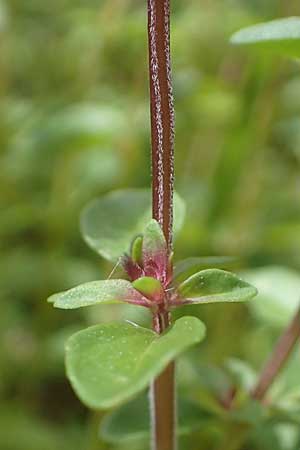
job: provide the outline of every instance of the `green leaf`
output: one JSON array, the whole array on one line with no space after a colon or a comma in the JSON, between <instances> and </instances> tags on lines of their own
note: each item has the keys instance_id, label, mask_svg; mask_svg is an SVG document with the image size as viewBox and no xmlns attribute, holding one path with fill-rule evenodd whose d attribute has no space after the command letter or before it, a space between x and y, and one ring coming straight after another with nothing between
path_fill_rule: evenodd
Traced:
<instances>
[{"instance_id":1,"label":"green leaf","mask_svg":"<svg viewBox=\"0 0 300 450\"><path fill-rule=\"evenodd\" d=\"M61 293L55 294L49 297L48 301L54 304L54 307L65 309L71 309L98 304L99 303L117 303L126 302L131 303L135 302L146 305L148 300L132 287L131 283L125 280L119 279L121 280L103 280L88 282L68 290Z\"/></svg>"},{"instance_id":2,"label":"green leaf","mask_svg":"<svg viewBox=\"0 0 300 450\"><path fill-rule=\"evenodd\" d=\"M192 345L201 341L205 334L205 326L200 320L194 317L183 317L177 321L167 332L160 336L151 330L140 327L130 323L114 323L97 325L81 331L75 334L67 341L66 352L66 362L67 374L74 389L83 403L92 408L107 408L118 404L144 389L150 382L157 375L177 356Z\"/></svg>"},{"instance_id":3,"label":"green leaf","mask_svg":"<svg viewBox=\"0 0 300 450\"><path fill-rule=\"evenodd\" d=\"M300 302L299 298L300 292L300 275L297 271L281 266L269 266L247 271L243 275L258 288L258 296L249 306L257 318L267 323L277 327L284 327L289 322L296 312L299 307Z\"/></svg>"},{"instance_id":4,"label":"green leaf","mask_svg":"<svg viewBox=\"0 0 300 450\"><path fill-rule=\"evenodd\" d=\"M131 250L131 257L134 262L139 264L142 260L142 255L143 237L141 236L137 236L132 243Z\"/></svg>"},{"instance_id":5,"label":"green leaf","mask_svg":"<svg viewBox=\"0 0 300 450\"><path fill-rule=\"evenodd\" d=\"M126 440L149 439L150 415L149 400L148 395L142 394L135 399L118 408L111 413L106 415L102 421L100 433L104 440L113 444L117 444ZM178 424L177 431L178 435L183 435L198 429L203 426L205 422L212 416L205 412L198 406L187 399L179 397L178 404Z\"/></svg>"},{"instance_id":6,"label":"green leaf","mask_svg":"<svg viewBox=\"0 0 300 450\"><path fill-rule=\"evenodd\" d=\"M81 231L84 239L91 248L108 260L115 261L123 254L129 251L130 244L135 236L142 233L145 227L151 219L151 194L149 189L129 189L116 191L110 193L89 203L84 209L81 215ZM185 206L183 201L175 192L174 199L174 229L175 233L179 231L183 224L185 213Z\"/></svg>"},{"instance_id":7,"label":"green leaf","mask_svg":"<svg viewBox=\"0 0 300 450\"><path fill-rule=\"evenodd\" d=\"M208 269L199 272L191 276L178 287L178 292L182 298L187 300L192 303L232 302L237 302L249 300L256 295L257 291L254 287L240 279L236 275L229 272L217 269Z\"/></svg>"},{"instance_id":8,"label":"green leaf","mask_svg":"<svg viewBox=\"0 0 300 450\"><path fill-rule=\"evenodd\" d=\"M298 386L291 391L282 393L277 401L272 401L271 407L271 411L277 421L286 422L291 422L300 425L300 390ZM299 379L299 372L298 377Z\"/></svg>"},{"instance_id":9,"label":"green leaf","mask_svg":"<svg viewBox=\"0 0 300 450\"><path fill-rule=\"evenodd\" d=\"M207 257L192 257L176 262L174 269L174 279L175 283L181 282L198 271L214 267L225 269L232 265L232 264L238 260L234 257L226 256L209 256Z\"/></svg>"},{"instance_id":10,"label":"green leaf","mask_svg":"<svg viewBox=\"0 0 300 450\"><path fill-rule=\"evenodd\" d=\"M143 254L145 264L148 260L152 260L156 261L157 257L161 255L162 257L166 256L167 247L164 235L162 230L159 224L156 220L152 219L147 225L144 232L143 237Z\"/></svg>"},{"instance_id":11,"label":"green leaf","mask_svg":"<svg viewBox=\"0 0 300 450\"><path fill-rule=\"evenodd\" d=\"M124 112L110 105L103 105L99 107L99 104L91 103L80 103L73 104L53 114L47 116L47 120L43 120L42 123L38 123L38 129L36 133L35 138L40 147L47 145L52 149L52 146L55 150L67 147L76 147L89 144L102 144L118 134L122 133L126 124Z\"/></svg>"},{"instance_id":12,"label":"green leaf","mask_svg":"<svg viewBox=\"0 0 300 450\"><path fill-rule=\"evenodd\" d=\"M227 419L235 423L239 424L248 425L253 427L258 425L264 422L267 418L267 411L263 404L253 399L247 399L249 398L243 400L242 404L238 405L230 411L228 413Z\"/></svg>"},{"instance_id":13,"label":"green leaf","mask_svg":"<svg viewBox=\"0 0 300 450\"><path fill-rule=\"evenodd\" d=\"M162 287L161 283L157 279L150 277L141 277L133 282L132 285L135 289L143 294L147 297L151 297L157 295L159 295L162 291Z\"/></svg>"},{"instance_id":14,"label":"green leaf","mask_svg":"<svg viewBox=\"0 0 300 450\"><path fill-rule=\"evenodd\" d=\"M254 386L257 379L257 374L254 370L250 365L250 364L245 361L235 358L229 358L226 362L226 367L230 373L234 381L234 384L240 387L247 392L250 392Z\"/></svg>"},{"instance_id":15,"label":"green leaf","mask_svg":"<svg viewBox=\"0 0 300 450\"><path fill-rule=\"evenodd\" d=\"M20 399L12 400L5 402L3 398L1 402L0 417L1 428L0 439L0 446L1 450L23 450L27 449L34 450L67 450L84 448L84 436L80 429L71 430L68 428L67 430L58 424L49 422L46 418L28 408Z\"/></svg>"},{"instance_id":16,"label":"green leaf","mask_svg":"<svg viewBox=\"0 0 300 450\"><path fill-rule=\"evenodd\" d=\"M233 34L230 40L231 44L254 46L260 49L269 50L278 53L298 58L300 57L300 17L289 17L258 24L244 28Z\"/></svg>"}]
</instances>

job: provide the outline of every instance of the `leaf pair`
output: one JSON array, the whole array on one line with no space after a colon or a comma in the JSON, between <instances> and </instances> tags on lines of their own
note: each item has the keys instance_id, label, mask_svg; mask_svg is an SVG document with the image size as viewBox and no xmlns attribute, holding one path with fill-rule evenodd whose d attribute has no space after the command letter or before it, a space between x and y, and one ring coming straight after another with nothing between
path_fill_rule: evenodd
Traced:
<instances>
[{"instance_id":1,"label":"leaf pair","mask_svg":"<svg viewBox=\"0 0 300 450\"><path fill-rule=\"evenodd\" d=\"M143 277L132 284L128 281L120 279L116 280L102 280L85 283L64 292L52 295L49 300L55 307L65 309L72 309L99 304L116 303L120 303L125 302L147 307L151 307L151 303L146 297L141 294L142 289L146 293L148 288L154 289L157 280ZM206 269L193 275L179 285L174 296L174 302L172 306L183 306L186 304L200 304L222 302L239 302L248 300L255 296L257 292L254 287L239 278L234 274L218 269ZM150 283L152 287L148 287ZM135 285L139 290L135 289Z\"/></svg>"},{"instance_id":2,"label":"leaf pair","mask_svg":"<svg viewBox=\"0 0 300 450\"><path fill-rule=\"evenodd\" d=\"M200 259L179 263L175 278L172 280L172 263L161 228L155 220L151 220L149 191L120 191L109 195L87 207L82 216L82 228L86 241L105 258L115 260L124 252L129 250L128 242L134 238L129 255L122 258L122 264L130 280L116 279L92 281L52 296L48 299L57 308L70 309L99 304L125 302L149 308L155 313L163 307L166 311L186 304L241 301L247 300L256 294L256 289L229 272L218 269L206 269L198 271L202 266ZM182 317L165 333L160 335L150 330L128 323L114 323L98 325L76 333L68 341L66 349L66 363L68 376L77 394L85 404L92 408L107 408L125 400L144 389L167 365L171 361L190 346L204 339L205 325L196 317ZM177 197L174 210L181 211L177 229L182 221L184 210L182 201Z\"/></svg>"},{"instance_id":3,"label":"leaf pair","mask_svg":"<svg viewBox=\"0 0 300 450\"><path fill-rule=\"evenodd\" d=\"M107 408L125 400L145 388L150 381L161 372L168 363L190 346L204 339L205 328L202 322L194 317L183 317L175 322L174 326L167 332L161 336L148 329L127 323L115 323L98 325L79 332L69 339L66 349L66 357L67 373L75 391L84 403L92 408ZM187 303L203 303L225 301L237 301L246 300L254 296L256 292L255 288L242 281L234 275L218 269L207 269L193 275L178 286L178 293L185 298ZM56 307L65 308L73 308L100 303L122 302L135 299L140 305L146 306L147 299L126 280L107 280L87 283L60 294L56 294L50 298Z\"/></svg>"}]
</instances>

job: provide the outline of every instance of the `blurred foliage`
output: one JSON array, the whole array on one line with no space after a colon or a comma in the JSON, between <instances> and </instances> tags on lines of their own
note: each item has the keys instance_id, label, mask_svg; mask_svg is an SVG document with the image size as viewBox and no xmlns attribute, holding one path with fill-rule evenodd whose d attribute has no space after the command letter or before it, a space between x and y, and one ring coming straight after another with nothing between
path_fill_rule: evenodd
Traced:
<instances>
[{"instance_id":1,"label":"blurred foliage","mask_svg":"<svg viewBox=\"0 0 300 450\"><path fill-rule=\"evenodd\" d=\"M125 441L110 443L98 438L101 413L90 413L76 399L64 376L63 345L65 338L84 325L126 317L141 324L149 322L149 317L129 306L118 310L111 306L67 313L53 309L44 301L50 294L83 282L107 276L113 266L93 254L80 237L78 220L81 208L94 197L119 188L148 188L150 183L149 118L146 43L146 4L135 0L51 0L0 0L0 205L1 272L0 357L0 450L61 449L65 450L146 449L147 445ZM200 255L238 257L234 265L242 271L270 265L293 269L292 277L300 271L300 204L299 200L300 138L300 77L299 63L230 46L229 37L234 31L257 22L300 14L299 2L280 0L214 0L185 2L173 0L172 45L176 114L176 189L187 201L187 221L176 242L176 259ZM179 392L201 409L198 429L188 436L181 436L181 448L192 450L231 450L236 444L245 450L298 450L300 446L299 417L299 351L274 386L268 408L246 401L245 380L249 383L249 373L257 373L278 336L283 324L273 323L266 316L254 314L246 305L206 305L199 311L209 330L206 342L180 359L178 366ZM215 397L224 395L234 382L238 386L236 411L227 415ZM285 303L294 305L296 293L281 280ZM243 362L232 364L232 356ZM243 443L231 442L233 435Z\"/></svg>"},{"instance_id":2,"label":"blurred foliage","mask_svg":"<svg viewBox=\"0 0 300 450\"><path fill-rule=\"evenodd\" d=\"M239 45L245 45L249 48L255 46L257 51L258 47L263 51L268 51L298 59L300 54L300 17L288 17L261 23L244 28L234 33L230 40L231 43Z\"/></svg>"}]
</instances>

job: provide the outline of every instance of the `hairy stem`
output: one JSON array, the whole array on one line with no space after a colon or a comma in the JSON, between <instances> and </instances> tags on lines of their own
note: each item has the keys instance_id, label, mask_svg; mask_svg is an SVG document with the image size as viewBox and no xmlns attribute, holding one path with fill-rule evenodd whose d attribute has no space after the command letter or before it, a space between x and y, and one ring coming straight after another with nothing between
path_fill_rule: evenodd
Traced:
<instances>
[{"instance_id":1,"label":"hairy stem","mask_svg":"<svg viewBox=\"0 0 300 450\"><path fill-rule=\"evenodd\" d=\"M176 440L175 433L176 421L175 386L175 363L171 362L166 368L153 382L150 388L151 421L152 429L152 446L153 450L173 450L176 446ZM169 313L163 312L155 315L153 319L153 328L156 332L161 333L169 326Z\"/></svg>"},{"instance_id":2,"label":"hairy stem","mask_svg":"<svg viewBox=\"0 0 300 450\"><path fill-rule=\"evenodd\" d=\"M296 343L300 336L300 306L291 322L279 339L269 359L264 367L257 383L252 392L252 397L258 400L264 400L265 395L286 362Z\"/></svg>"},{"instance_id":3,"label":"hairy stem","mask_svg":"<svg viewBox=\"0 0 300 450\"><path fill-rule=\"evenodd\" d=\"M149 65L150 99L152 159L152 196L153 218L160 223L168 245L168 253L172 251L173 201L174 167L174 112L171 73L170 54L170 0L148 0L148 31ZM174 450L176 445L175 438L175 380L174 375L175 367L173 362L152 382L150 393L151 398L152 438L152 444L153 450ZM153 329L160 334L170 325L170 317L168 312L163 310L153 317Z\"/></svg>"},{"instance_id":4,"label":"hairy stem","mask_svg":"<svg viewBox=\"0 0 300 450\"><path fill-rule=\"evenodd\" d=\"M172 247L173 198L174 168L174 112L171 73L170 54L170 0L148 0L148 36L149 58L150 101L151 121L152 161L152 178L153 216L160 224L164 232L168 244L169 252Z\"/></svg>"},{"instance_id":5,"label":"hairy stem","mask_svg":"<svg viewBox=\"0 0 300 450\"><path fill-rule=\"evenodd\" d=\"M175 401L175 379L174 375L175 369L175 365L172 361L167 367L154 381L151 386L150 391L151 414L152 422L152 446L153 450L170 450L175 448L175 420L176 422L175 413L176 408Z\"/></svg>"}]
</instances>

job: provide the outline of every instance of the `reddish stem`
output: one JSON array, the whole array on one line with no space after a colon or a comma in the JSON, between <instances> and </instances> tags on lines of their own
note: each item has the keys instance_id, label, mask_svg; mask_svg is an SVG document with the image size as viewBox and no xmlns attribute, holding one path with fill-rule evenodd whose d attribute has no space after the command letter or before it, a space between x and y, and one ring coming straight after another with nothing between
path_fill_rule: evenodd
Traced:
<instances>
[{"instance_id":1,"label":"reddish stem","mask_svg":"<svg viewBox=\"0 0 300 450\"><path fill-rule=\"evenodd\" d=\"M288 360L289 357L300 337L300 306L286 329L284 330L263 369L256 384L251 393L252 398L262 402L267 392ZM231 409L235 398L236 390L237 389L233 388L229 390L221 401L222 405L227 409Z\"/></svg>"},{"instance_id":2,"label":"reddish stem","mask_svg":"<svg viewBox=\"0 0 300 450\"><path fill-rule=\"evenodd\" d=\"M175 431L176 421L175 413L176 409L175 398L175 363L171 362L166 368L155 380L152 384L150 390L151 411L152 433L152 446L153 450L171 450L175 449L176 445Z\"/></svg>"},{"instance_id":3,"label":"reddish stem","mask_svg":"<svg viewBox=\"0 0 300 450\"><path fill-rule=\"evenodd\" d=\"M153 216L160 224L164 232L168 246L169 252L172 247L173 202L174 166L174 113L170 57L170 0L148 0L148 34L149 56L150 91L151 128L152 150L152 185L153 207Z\"/></svg>"},{"instance_id":4,"label":"reddish stem","mask_svg":"<svg viewBox=\"0 0 300 450\"><path fill-rule=\"evenodd\" d=\"M272 353L263 370L255 387L252 392L252 397L258 400L262 400L277 376L287 361L289 356L300 336L300 307L287 328L280 337Z\"/></svg>"},{"instance_id":5,"label":"reddish stem","mask_svg":"<svg viewBox=\"0 0 300 450\"><path fill-rule=\"evenodd\" d=\"M152 167L152 194L153 216L160 224L164 233L168 247L168 253L172 251L173 201L174 167L174 113L170 58L170 0L148 0L148 35L149 57L150 103L151 119ZM153 450L175 450L175 392L174 363L172 363L153 381L150 392L152 408L151 410L153 438ZM162 333L170 324L170 315L165 308L153 316L153 329L158 333Z\"/></svg>"},{"instance_id":6,"label":"reddish stem","mask_svg":"<svg viewBox=\"0 0 300 450\"><path fill-rule=\"evenodd\" d=\"M176 447L176 407L175 384L175 363L171 362L157 378L152 383L150 389L151 415L152 439L152 450L174 450ZM163 333L168 327L170 323L170 313L167 311L161 311L153 315L153 329L159 334Z\"/></svg>"}]
</instances>

